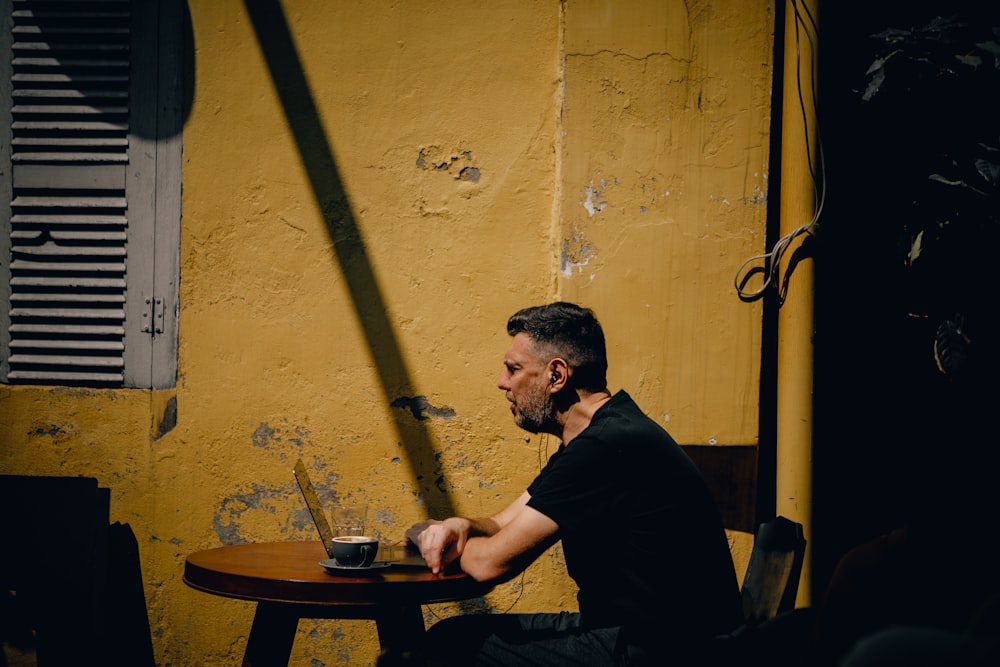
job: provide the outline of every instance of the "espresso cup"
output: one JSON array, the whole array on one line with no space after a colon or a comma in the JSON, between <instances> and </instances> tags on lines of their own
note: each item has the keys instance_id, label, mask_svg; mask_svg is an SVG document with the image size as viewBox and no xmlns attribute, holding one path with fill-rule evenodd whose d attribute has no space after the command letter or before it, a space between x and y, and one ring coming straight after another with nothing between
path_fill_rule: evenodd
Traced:
<instances>
[{"instance_id":1,"label":"espresso cup","mask_svg":"<svg viewBox=\"0 0 1000 667\"><path fill-rule=\"evenodd\" d=\"M378 549L378 541L375 537L365 536L339 536L332 539L333 550L333 557L338 566L363 568L371 566L376 556Z\"/></svg>"}]
</instances>

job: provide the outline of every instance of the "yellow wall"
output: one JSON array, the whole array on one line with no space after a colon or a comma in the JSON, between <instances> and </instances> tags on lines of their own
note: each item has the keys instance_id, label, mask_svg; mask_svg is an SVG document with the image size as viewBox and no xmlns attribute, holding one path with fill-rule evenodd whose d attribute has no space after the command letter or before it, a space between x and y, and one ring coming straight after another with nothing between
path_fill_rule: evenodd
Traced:
<instances>
[{"instance_id":1,"label":"yellow wall","mask_svg":"<svg viewBox=\"0 0 1000 667\"><path fill-rule=\"evenodd\" d=\"M557 442L518 431L495 384L507 339L504 320L517 308L563 297L595 308L608 333L612 388L625 388L683 444L756 444L761 310L736 298L732 279L743 260L763 250L774 16L771 2L650 0L336 2L288 0L282 3L292 42L283 41L277 26L259 35L243 3L232 0L190 0L194 45L194 99L184 131L178 383L176 389L156 392L0 387L0 474L91 475L112 491L111 519L130 524L138 537L157 664L176 666L237 664L250 626L252 605L192 591L181 582L184 558L191 551L242 541L313 539L314 533L290 472L298 456L310 466L323 498L364 500L371 508L372 532L390 540L430 513L490 514L521 492ZM303 621L293 652L293 664L371 664L378 655L373 624L363 621ZM575 591L555 550L483 601L482 607L523 612L575 608ZM177 425L161 437L157 426L175 398ZM404 401L426 396L427 420L416 420ZM293 60L263 57L266 50L295 55L305 78L296 78ZM737 563L745 561L746 536L733 535ZM427 610L428 623L457 609L446 605Z\"/></svg>"}]
</instances>

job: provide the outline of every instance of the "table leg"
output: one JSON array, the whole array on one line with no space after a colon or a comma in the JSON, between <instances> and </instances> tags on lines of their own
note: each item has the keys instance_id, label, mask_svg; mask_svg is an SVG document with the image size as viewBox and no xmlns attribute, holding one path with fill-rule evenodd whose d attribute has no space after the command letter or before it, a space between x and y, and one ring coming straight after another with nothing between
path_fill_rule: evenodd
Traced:
<instances>
[{"instance_id":1,"label":"table leg","mask_svg":"<svg viewBox=\"0 0 1000 667\"><path fill-rule=\"evenodd\" d=\"M382 650L400 654L410 649L417 647L425 630L421 605L381 605L376 613L376 622L378 634Z\"/></svg>"},{"instance_id":2,"label":"table leg","mask_svg":"<svg viewBox=\"0 0 1000 667\"><path fill-rule=\"evenodd\" d=\"M264 602L258 602L242 665L246 667L285 667L288 662L299 619L299 613L286 605Z\"/></svg>"}]
</instances>

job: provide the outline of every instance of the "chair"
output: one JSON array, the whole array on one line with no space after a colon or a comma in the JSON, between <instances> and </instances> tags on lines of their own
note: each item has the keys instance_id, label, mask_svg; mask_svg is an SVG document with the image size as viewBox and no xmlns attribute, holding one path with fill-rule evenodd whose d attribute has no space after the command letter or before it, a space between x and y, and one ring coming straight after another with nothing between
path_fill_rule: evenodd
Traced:
<instances>
[{"instance_id":1,"label":"chair","mask_svg":"<svg viewBox=\"0 0 1000 667\"><path fill-rule=\"evenodd\" d=\"M809 629L812 623L812 609L794 609L804 557L806 542L801 524L779 516L759 525L748 565L741 588L744 622L730 633L717 636L711 646L700 655L698 662L701 666L709 665L730 666L738 661L750 664L767 664L771 667L796 666L809 663L805 658L809 649Z\"/></svg>"},{"instance_id":2,"label":"chair","mask_svg":"<svg viewBox=\"0 0 1000 667\"><path fill-rule=\"evenodd\" d=\"M790 520L781 515L759 525L755 537L754 544L741 588L745 624L752 627L794 608L803 563L806 544L802 524Z\"/></svg>"},{"instance_id":3,"label":"chair","mask_svg":"<svg viewBox=\"0 0 1000 667\"><path fill-rule=\"evenodd\" d=\"M109 523L110 489L98 486L97 478L0 475L0 534L5 539L0 550L0 666L5 664L3 645L7 642L35 658L30 661L40 667L98 663L106 666L151 667L155 664L142 579L138 543L129 524Z\"/></svg>"}]
</instances>

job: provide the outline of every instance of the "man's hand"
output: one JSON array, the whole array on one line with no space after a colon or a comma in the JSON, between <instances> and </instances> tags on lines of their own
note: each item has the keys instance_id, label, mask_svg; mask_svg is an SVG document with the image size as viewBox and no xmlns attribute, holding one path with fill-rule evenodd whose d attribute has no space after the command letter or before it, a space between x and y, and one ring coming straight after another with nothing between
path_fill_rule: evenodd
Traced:
<instances>
[{"instance_id":1,"label":"man's hand","mask_svg":"<svg viewBox=\"0 0 1000 667\"><path fill-rule=\"evenodd\" d=\"M406 531L405 536L408 545L414 545L420 552L433 574L439 574L450 564L461 556L469 536L470 521L459 517L454 517L441 521L427 521L416 524Z\"/></svg>"},{"instance_id":2,"label":"man's hand","mask_svg":"<svg viewBox=\"0 0 1000 667\"><path fill-rule=\"evenodd\" d=\"M419 551L419 543L418 538L419 534L429 526L441 523L440 521L432 520L425 521L415 524L405 532L404 539L405 547L408 549L412 548Z\"/></svg>"},{"instance_id":3,"label":"man's hand","mask_svg":"<svg viewBox=\"0 0 1000 667\"><path fill-rule=\"evenodd\" d=\"M503 582L520 572L559 539L559 527L552 519L527 505L531 495L526 491L514 502L493 517L480 519L460 517L452 517L442 521L431 520L416 524L405 532L405 543L408 549L418 549L432 573L439 574L460 557L462 570L477 581Z\"/></svg>"}]
</instances>

